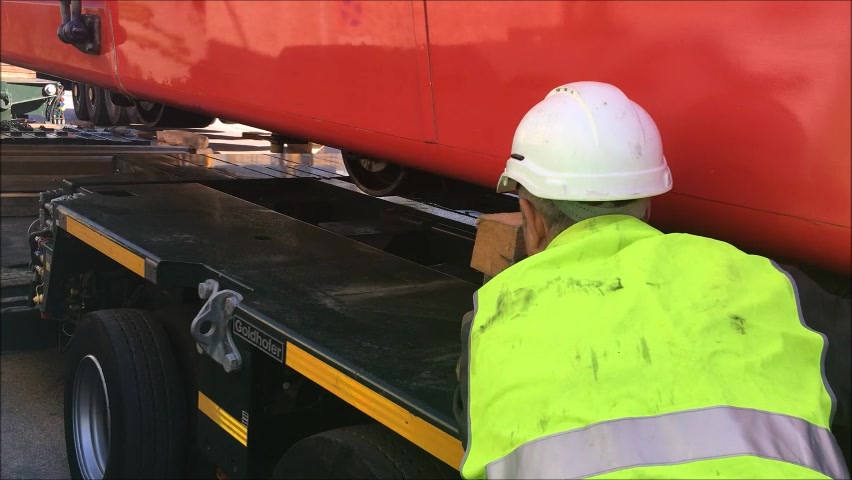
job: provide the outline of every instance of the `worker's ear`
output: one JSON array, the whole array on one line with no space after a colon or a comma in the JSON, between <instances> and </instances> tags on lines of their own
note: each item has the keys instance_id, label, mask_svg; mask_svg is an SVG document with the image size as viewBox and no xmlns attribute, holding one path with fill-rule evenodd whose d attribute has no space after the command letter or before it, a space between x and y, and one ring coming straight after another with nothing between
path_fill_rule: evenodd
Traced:
<instances>
[{"instance_id":1,"label":"worker's ear","mask_svg":"<svg viewBox=\"0 0 852 480\"><path fill-rule=\"evenodd\" d=\"M546 248L548 241L547 237L548 229L542 216L528 200L523 198L519 198L520 206L524 221L523 226L523 233L527 255L530 256L543 250Z\"/></svg>"}]
</instances>

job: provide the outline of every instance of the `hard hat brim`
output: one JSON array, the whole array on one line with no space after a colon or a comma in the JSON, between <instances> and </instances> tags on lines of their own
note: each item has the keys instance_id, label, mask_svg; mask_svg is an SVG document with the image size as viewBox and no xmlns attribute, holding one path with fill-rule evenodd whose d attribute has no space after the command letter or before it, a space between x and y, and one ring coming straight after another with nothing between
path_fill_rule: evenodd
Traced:
<instances>
[{"instance_id":1,"label":"hard hat brim","mask_svg":"<svg viewBox=\"0 0 852 480\"><path fill-rule=\"evenodd\" d=\"M496 193L506 193L511 192L517 190L518 186L518 182L504 173L501 176L498 182L496 189Z\"/></svg>"},{"instance_id":2,"label":"hard hat brim","mask_svg":"<svg viewBox=\"0 0 852 480\"><path fill-rule=\"evenodd\" d=\"M655 197L672 190L671 173L663 157L663 164L650 170L611 174L567 174L544 170L528 159L521 161L514 159L508 160L506 167L500 178L496 189L497 193L505 193L515 191L521 185L532 194L540 198L555 200L588 201L613 201ZM583 185L580 190L573 185Z\"/></svg>"}]
</instances>

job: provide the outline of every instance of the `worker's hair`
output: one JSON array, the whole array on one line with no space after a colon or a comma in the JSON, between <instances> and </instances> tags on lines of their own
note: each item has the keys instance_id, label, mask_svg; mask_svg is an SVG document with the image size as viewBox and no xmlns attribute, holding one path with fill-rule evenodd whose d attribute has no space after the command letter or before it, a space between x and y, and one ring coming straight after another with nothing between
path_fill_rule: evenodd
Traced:
<instances>
[{"instance_id":1,"label":"worker's hair","mask_svg":"<svg viewBox=\"0 0 852 480\"><path fill-rule=\"evenodd\" d=\"M575 201L543 199L532 194L521 185L518 185L518 196L530 202L537 212L541 214L548 228L548 235L551 240L562 232L579 221L584 219L611 213L632 215L642 220L647 220L649 209L650 199L644 198L631 200L613 201L579 202ZM567 212L577 211L577 206L582 206L596 207L593 214L591 208L585 217L579 219ZM611 211L599 210L603 208Z\"/></svg>"}]
</instances>

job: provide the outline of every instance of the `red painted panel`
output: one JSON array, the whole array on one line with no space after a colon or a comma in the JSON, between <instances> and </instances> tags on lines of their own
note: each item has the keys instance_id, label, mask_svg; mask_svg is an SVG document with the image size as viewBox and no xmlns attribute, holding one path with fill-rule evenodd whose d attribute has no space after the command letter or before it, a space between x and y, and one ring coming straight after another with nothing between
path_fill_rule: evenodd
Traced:
<instances>
[{"instance_id":1,"label":"red painted panel","mask_svg":"<svg viewBox=\"0 0 852 480\"><path fill-rule=\"evenodd\" d=\"M514 129L523 114L553 87L576 80L596 80L614 83L649 111L659 125L673 174L675 192L843 226L850 226L850 40L850 2L473 2L427 1L438 138L443 145L489 154L502 159L508 155ZM486 185L496 184L503 161L476 166L466 176Z\"/></svg>"},{"instance_id":2,"label":"red painted panel","mask_svg":"<svg viewBox=\"0 0 852 480\"><path fill-rule=\"evenodd\" d=\"M217 101L233 98L245 106L227 117L262 127L280 125L279 117L283 112L416 140L434 140L433 118L421 116L423 85L428 85L428 72L423 55L425 38L418 43L415 34L415 7L420 7L419 20L424 23L423 7L410 1L386 1L378 2L354 0L338 2L299 1L290 2L122 0L113 4L117 35L117 62L122 82L132 93L153 98L178 99L190 93L204 98L192 106L213 113L219 112ZM260 115L259 108L271 110L271 114Z\"/></svg>"},{"instance_id":3,"label":"red painted panel","mask_svg":"<svg viewBox=\"0 0 852 480\"><path fill-rule=\"evenodd\" d=\"M57 37L57 30L61 23L59 2L52 0L32 0L28 1L10 0L3 0L0 9L0 45L2 49L2 61L8 63L37 71L74 79L119 91L113 60L112 28L109 21L101 21L102 36L101 54L96 56L82 53L73 46L62 43ZM106 1L86 0L83 4L83 14L99 14L103 20L108 18Z\"/></svg>"},{"instance_id":4,"label":"red painted panel","mask_svg":"<svg viewBox=\"0 0 852 480\"><path fill-rule=\"evenodd\" d=\"M852 264L852 242L848 228L805 220L794 217L775 214L678 194L672 193L661 197L653 203L651 224L666 232L684 232L722 239L751 254L763 255L779 262L794 263L802 262L847 275Z\"/></svg>"},{"instance_id":5,"label":"red painted panel","mask_svg":"<svg viewBox=\"0 0 852 480\"><path fill-rule=\"evenodd\" d=\"M86 1L85 6L108 14L104 56L86 56L54 38L59 16L55 1L38 2L3 1L3 61L116 89L111 60L114 54L123 86L132 94L417 167L486 186L494 186L508 154L513 131L524 112L556 85L578 80L599 80L617 84L649 111L659 125L674 176L674 192L659 199L653 221L666 228L714 236L744 247L850 274L850 82L850 2L626 2L382 1L299 2L193 1ZM110 52L113 26L116 48Z\"/></svg>"}]
</instances>

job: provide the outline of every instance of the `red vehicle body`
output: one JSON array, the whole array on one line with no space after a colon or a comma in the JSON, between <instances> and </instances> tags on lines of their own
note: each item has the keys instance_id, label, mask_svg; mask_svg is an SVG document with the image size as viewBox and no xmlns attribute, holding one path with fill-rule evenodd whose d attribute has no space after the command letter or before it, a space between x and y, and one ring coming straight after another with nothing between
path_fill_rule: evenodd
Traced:
<instances>
[{"instance_id":1,"label":"red vehicle body","mask_svg":"<svg viewBox=\"0 0 852 480\"><path fill-rule=\"evenodd\" d=\"M89 56L56 39L60 18L58 1L4 0L2 4L2 61L142 98L186 108L489 187L494 186L507 158L515 126L526 111L555 86L573 81L594 80L613 83L648 110L659 126L674 179L674 189L654 204L653 223L665 231L676 230L717 237L753 252L849 274L852 269L850 227L850 2L779 2L437 1L312 1L296 2L120 0L83 1L84 11L102 16L102 54Z\"/></svg>"}]
</instances>

